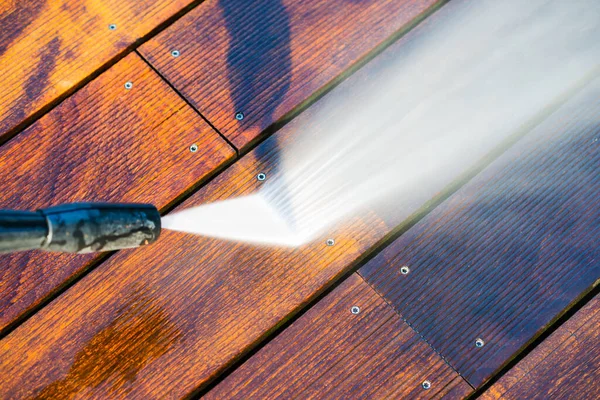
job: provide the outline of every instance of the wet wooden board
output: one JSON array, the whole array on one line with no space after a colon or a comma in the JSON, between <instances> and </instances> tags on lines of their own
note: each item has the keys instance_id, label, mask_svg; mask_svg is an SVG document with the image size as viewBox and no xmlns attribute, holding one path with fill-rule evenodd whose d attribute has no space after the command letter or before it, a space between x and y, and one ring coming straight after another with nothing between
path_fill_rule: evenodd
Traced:
<instances>
[{"instance_id":1,"label":"wet wooden board","mask_svg":"<svg viewBox=\"0 0 600 400\"><path fill-rule=\"evenodd\" d=\"M404 318L474 386L479 386L500 367L600 279L600 248L597 241L600 236L600 126L597 121L600 110L600 82L596 79L517 144L360 270L369 283L389 300ZM475 346L478 337L486 343L481 349ZM411 270L405 276L400 271L404 265Z\"/></svg>"},{"instance_id":2,"label":"wet wooden board","mask_svg":"<svg viewBox=\"0 0 600 400\"><path fill-rule=\"evenodd\" d=\"M250 246L166 231L158 242L143 249L120 251L6 337L0 343L0 397L27 397L36 394L44 398L57 396L61 393L103 397L139 396L147 398L182 397L203 384L327 284L386 231L384 224L371 215L333 233L339 241L334 247L327 246L324 238L310 245L294 250ZM256 172L264 171L271 176L276 174L269 162L276 148L272 140L262 145L264 157L258 160L250 153L212 181L182 206L188 207L255 191L261 183L256 180Z\"/></svg>"},{"instance_id":3,"label":"wet wooden board","mask_svg":"<svg viewBox=\"0 0 600 400\"><path fill-rule=\"evenodd\" d=\"M340 226L335 227L312 243L293 250L241 244L165 231L158 243L143 249L119 252L14 331L0 343L0 380L0 396L15 397L43 394L51 397L58 393L117 397L125 395L147 397L181 397L203 387L233 362L253 348L275 328L339 278L392 229L422 211L425 204L440 193L501 141L503 137L495 138L436 174L426 186L406 197L389 213L368 209ZM405 62L403 58L407 37L395 44L320 100L182 204L180 209L255 193L262 185L256 178L257 172L265 172L270 180L281 176L281 149L288 149L302 136L306 143L319 142L330 128L344 119L346 111L338 106L341 100L356 95L357 86L369 85L369 78L384 69L392 70L396 62ZM336 246L326 246L325 239L335 237Z\"/></svg>"},{"instance_id":4,"label":"wet wooden board","mask_svg":"<svg viewBox=\"0 0 600 400\"><path fill-rule=\"evenodd\" d=\"M333 1L317 0L299 1L287 0L262 0L249 3L242 0L208 0L158 36L141 47L140 52L147 59L223 134L230 139L237 148L244 148L269 127L339 75L391 35L400 30L412 20L439 2L435 0ZM243 113L243 120L236 120L236 113ZM172 50L180 51L178 57L172 57Z\"/></svg>"},{"instance_id":5,"label":"wet wooden board","mask_svg":"<svg viewBox=\"0 0 600 400\"><path fill-rule=\"evenodd\" d=\"M32 210L66 202L87 201L150 202L162 209L233 157L235 153L218 134L135 54L131 54L64 102L25 131L0 148L0 173L1 179L0 208ZM37 304L69 279L98 259L98 255L64 255L32 251L0 256L0 331ZM199 152L191 153L189 147L193 142L199 146ZM133 86L129 91L123 86L130 81Z\"/></svg>"},{"instance_id":6,"label":"wet wooden board","mask_svg":"<svg viewBox=\"0 0 600 400\"><path fill-rule=\"evenodd\" d=\"M600 398L600 297L596 296L590 302L567 321L507 373L487 391L482 395L482 399L518 399L522 398L539 399L595 399Z\"/></svg>"},{"instance_id":7,"label":"wet wooden board","mask_svg":"<svg viewBox=\"0 0 600 400\"><path fill-rule=\"evenodd\" d=\"M394 311L362 278L354 274L208 393L203 397L207 399L342 398L378 398L382 399L417 398L462 398L471 391L471 387L438 356ZM432 384L426 391L421 385L426 379ZM351 311L352 307L359 307L359 313L354 315Z\"/></svg>"},{"instance_id":8,"label":"wet wooden board","mask_svg":"<svg viewBox=\"0 0 600 400\"><path fill-rule=\"evenodd\" d=\"M252 349L275 328L339 278L394 228L423 211L425 204L440 193L502 141L503 137L495 137L439 172L424 187L408 196L389 213L367 210L340 226L335 227L311 243L293 250L234 243L184 234L165 232L158 243L143 249L120 252L101 265L0 342L0 381L0 397L23 397L37 394L52 397L59 393L104 397L181 397L203 387L228 366ZM356 86L370 85L369 78L386 69L393 70L394 62L404 62L406 36L349 78L182 204L180 209L254 193L262 187L255 175L264 171L271 180L281 176L281 150L290 148L301 134L307 142L319 142L332 126L344 120L346 110L338 106L341 100L356 95ZM335 237L336 246L326 246L325 239Z\"/></svg>"},{"instance_id":9,"label":"wet wooden board","mask_svg":"<svg viewBox=\"0 0 600 400\"><path fill-rule=\"evenodd\" d=\"M63 0L59 1L39 0L7 0L0 3L0 94L0 137L51 102L61 96L128 47L189 4L191 0L160 1L146 0ZM108 29L111 24L117 25L115 30Z\"/></svg>"}]
</instances>

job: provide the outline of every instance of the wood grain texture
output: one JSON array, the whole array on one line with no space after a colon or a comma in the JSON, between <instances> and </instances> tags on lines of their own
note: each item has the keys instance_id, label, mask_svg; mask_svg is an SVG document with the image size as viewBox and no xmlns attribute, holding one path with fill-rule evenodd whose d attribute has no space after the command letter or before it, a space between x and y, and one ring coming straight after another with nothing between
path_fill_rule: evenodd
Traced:
<instances>
[{"instance_id":1,"label":"wood grain texture","mask_svg":"<svg viewBox=\"0 0 600 400\"><path fill-rule=\"evenodd\" d=\"M10 334L0 344L0 397L20 398L35 395L55 397L72 395L107 397L179 398L204 385L230 364L254 347L277 326L292 315L349 269L365 252L397 226L413 215L483 156L480 149L438 173L429 184L402 200L392 212L384 214L377 210L366 210L307 245L293 250L252 246L164 231L160 241L146 248L119 252ZM402 59L406 42L402 39L345 81L186 201L180 209L255 193L260 187L255 174L265 171L270 180L282 176L280 149L290 148L301 136L308 142L318 142L345 114L338 106L340 100L356 94L357 87L368 83L370 76ZM336 246L325 246L328 236L336 239ZM487 142L488 149L492 149L497 142Z\"/></svg>"},{"instance_id":2,"label":"wood grain texture","mask_svg":"<svg viewBox=\"0 0 600 400\"><path fill-rule=\"evenodd\" d=\"M600 81L596 79L513 147L360 270L360 274L393 304L402 316L474 386L479 386L573 302L590 290L600 280L600 206L600 118ZM477 338L485 340L485 347L474 346ZM401 275L401 266L409 266L410 274Z\"/></svg>"},{"instance_id":3,"label":"wood grain texture","mask_svg":"<svg viewBox=\"0 0 600 400\"><path fill-rule=\"evenodd\" d=\"M596 296L585 307L580 310L507 373L487 391L480 398L488 400L503 398L508 399L518 399L522 398L537 399L596 399L600 397L600 297Z\"/></svg>"},{"instance_id":4,"label":"wood grain texture","mask_svg":"<svg viewBox=\"0 0 600 400\"><path fill-rule=\"evenodd\" d=\"M397 0L375 1L338 0L334 1L312 0L299 2L291 0L262 0L249 3L242 0L209 0L140 48L141 54L155 66L218 130L232 141L237 148L244 148L267 128L292 110L382 42L429 8L436 4L438 0ZM180 56L176 58L171 56L172 50L179 50ZM235 118L237 112L243 113L244 118L240 121Z\"/></svg>"},{"instance_id":5,"label":"wood grain texture","mask_svg":"<svg viewBox=\"0 0 600 400\"><path fill-rule=\"evenodd\" d=\"M100 266L0 342L0 397L23 398L35 395L41 398L66 398L71 395L106 397L181 398L208 380L332 280L387 230L382 222L370 215L332 233L338 239L335 247L326 246L325 238L296 250L249 246L166 231L158 242L143 249L121 251ZM269 149L263 148L263 158L257 159L250 153L212 181L182 206L187 207L256 191L260 184L256 179L257 170L266 171L271 177L276 173L269 164Z\"/></svg>"},{"instance_id":6,"label":"wood grain texture","mask_svg":"<svg viewBox=\"0 0 600 400\"><path fill-rule=\"evenodd\" d=\"M135 54L131 54L72 96L21 134L0 148L0 173L1 179L0 208L32 210L66 202L89 201L150 202L162 209L234 156L234 150L190 107L142 60ZM98 255L64 255L32 251L0 256L0 330L41 301L51 292L97 259ZM191 154L189 147L193 142L199 145L199 151ZM134 87L128 91L123 85L131 81Z\"/></svg>"},{"instance_id":7,"label":"wood grain texture","mask_svg":"<svg viewBox=\"0 0 600 400\"><path fill-rule=\"evenodd\" d=\"M51 397L75 395L120 398L127 396L149 398L179 398L206 384L229 365L255 346L274 329L342 275L376 243L396 227L423 209L424 205L475 164L503 138L496 138L498 142L490 140L435 175L428 184L404 197L387 214L378 209L366 210L307 245L293 250L253 246L165 231L158 243L143 249L122 251L101 265L0 342L0 397L20 398L37 395ZM405 62L407 38L402 39L341 84L181 205L180 209L254 193L261 188L255 174L265 171L270 180L281 176L281 149L289 148L302 136L306 143L317 142L344 118L346 111L339 107L340 100L359 95L356 91L370 84L370 77ZM327 237L335 237L336 246L325 246Z\"/></svg>"},{"instance_id":8,"label":"wood grain texture","mask_svg":"<svg viewBox=\"0 0 600 400\"><path fill-rule=\"evenodd\" d=\"M426 398L462 398L471 391L471 387L455 372L405 323L385 301L358 276L354 274L208 393L204 399L273 399L278 398L327 399L335 398L346 399L370 398L375 399ZM431 381L431 389L424 390L421 383L425 380ZM361 308L359 314L352 314L350 309L354 306Z\"/></svg>"},{"instance_id":9,"label":"wood grain texture","mask_svg":"<svg viewBox=\"0 0 600 400\"><path fill-rule=\"evenodd\" d=\"M13 127L72 88L130 45L189 4L192 0L128 0L124 1L110 0L8 0L0 3L0 121L0 138ZM109 30L109 24L116 24L117 30Z\"/></svg>"}]
</instances>

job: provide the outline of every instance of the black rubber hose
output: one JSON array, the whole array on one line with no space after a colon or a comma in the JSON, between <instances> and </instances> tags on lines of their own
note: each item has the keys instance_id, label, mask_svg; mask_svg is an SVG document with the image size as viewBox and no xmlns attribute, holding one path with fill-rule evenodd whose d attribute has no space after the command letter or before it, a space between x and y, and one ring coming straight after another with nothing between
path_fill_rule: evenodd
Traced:
<instances>
[{"instance_id":1,"label":"black rubber hose","mask_svg":"<svg viewBox=\"0 0 600 400\"><path fill-rule=\"evenodd\" d=\"M0 213L0 252L10 252L34 249L58 252L75 253L84 253L115 250L136 247L152 243L158 239L161 229L161 221L159 211L151 204L73 203L40 210L36 212L11 211L5 210Z\"/></svg>"},{"instance_id":2,"label":"black rubber hose","mask_svg":"<svg viewBox=\"0 0 600 400\"><path fill-rule=\"evenodd\" d=\"M0 253L36 249L41 248L45 241L48 233L48 228L45 216L39 212L30 212L6 210L0 210Z\"/></svg>"}]
</instances>

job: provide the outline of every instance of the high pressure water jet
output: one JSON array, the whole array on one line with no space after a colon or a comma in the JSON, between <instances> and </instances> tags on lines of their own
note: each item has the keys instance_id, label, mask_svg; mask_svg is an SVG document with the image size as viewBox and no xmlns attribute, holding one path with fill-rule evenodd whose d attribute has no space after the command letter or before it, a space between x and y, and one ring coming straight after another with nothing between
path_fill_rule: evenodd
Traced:
<instances>
[{"instance_id":1,"label":"high pressure water jet","mask_svg":"<svg viewBox=\"0 0 600 400\"><path fill-rule=\"evenodd\" d=\"M161 229L161 217L155 206L147 204L72 203L39 210L34 212L6 210L0 210L0 253L39 249L54 252L77 253L87 253L137 247L155 242L159 237Z\"/></svg>"}]
</instances>

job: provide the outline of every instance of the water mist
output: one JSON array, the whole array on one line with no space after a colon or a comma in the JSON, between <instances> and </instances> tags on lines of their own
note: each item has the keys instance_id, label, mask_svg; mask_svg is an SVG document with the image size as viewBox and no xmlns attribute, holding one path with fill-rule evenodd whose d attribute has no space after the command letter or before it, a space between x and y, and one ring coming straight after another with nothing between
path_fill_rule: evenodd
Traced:
<instances>
[{"instance_id":1,"label":"water mist","mask_svg":"<svg viewBox=\"0 0 600 400\"><path fill-rule=\"evenodd\" d=\"M473 165L508 137L523 129L532 118L543 114L545 109L594 79L600 64L600 8L595 0L505 0L451 1L414 30L312 106L310 111L293 120L294 138L283 145L278 173L262 182L261 190L255 194L180 211L162 219L165 228L232 240L288 246L297 246L312 240L334 225L363 209L389 204L400 208L406 203L428 200L423 194L448 177L455 177Z\"/></svg>"}]
</instances>

